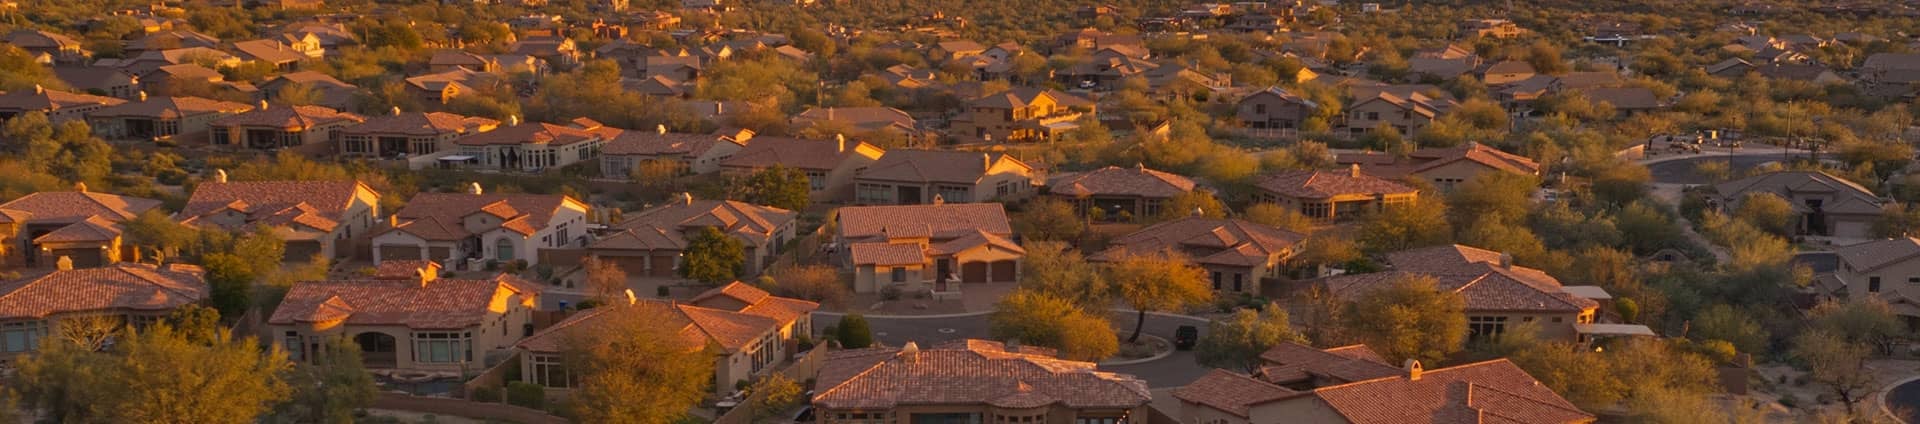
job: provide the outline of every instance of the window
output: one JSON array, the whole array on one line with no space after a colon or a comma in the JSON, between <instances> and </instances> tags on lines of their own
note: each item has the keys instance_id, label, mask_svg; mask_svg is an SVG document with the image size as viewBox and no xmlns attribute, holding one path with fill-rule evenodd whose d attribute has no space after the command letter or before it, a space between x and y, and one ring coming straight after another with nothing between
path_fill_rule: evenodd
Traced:
<instances>
[{"instance_id":1,"label":"window","mask_svg":"<svg viewBox=\"0 0 1920 424\"><path fill-rule=\"evenodd\" d=\"M287 331L284 338L283 347L287 350L289 359L295 362L300 362L304 360L303 349L304 345L301 337L298 332L292 331Z\"/></svg>"},{"instance_id":2,"label":"window","mask_svg":"<svg viewBox=\"0 0 1920 424\"><path fill-rule=\"evenodd\" d=\"M821 191L825 190L828 181L828 177L826 173L821 171L806 171L806 175L809 181L811 191Z\"/></svg>"},{"instance_id":3,"label":"window","mask_svg":"<svg viewBox=\"0 0 1920 424\"><path fill-rule=\"evenodd\" d=\"M545 387L560 388L573 387L574 381L568 373L558 355L530 355L530 361L532 370L532 381Z\"/></svg>"},{"instance_id":4,"label":"window","mask_svg":"<svg viewBox=\"0 0 1920 424\"><path fill-rule=\"evenodd\" d=\"M1115 417L1080 417L1076 419L1075 424L1123 424L1124 422L1121 418Z\"/></svg>"},{"instance_id":5,"label":"window","mask_svg":"<svg viewBox=\"0 0 1920 424\"><path fill-rule=\"evenodd\" d=\"M451 363L472 361L472 352L470 344L471 333L439 332L417 332L412 334L415 344L414 361L422 363Z\"/></svg>"},{"instance_id":6,"label":"window","mask_svg":"<svg viewBox=\"0 0 1920 424\"><path fill-rule=\"evenodd\" d=\"M1869 277L1868 286L1868 292L1872 293L1876 293L1880 291L1881 283L1881 278L1877 276Z\"/></svg>"},{"instance_id":7,"label":"window","mask_svg":"<svg viewBox=\"0 0 1920 424\"><path fill-rule=\"evenodd\" d=\"M1220 290L1222 286L1222 272L1215 271L1211 273L1211 282L1213 290Z\"/></svg>"},{"instance_id":8,"label":"window","mask_svg":"<svg viewBox=\"0 0 1920 424\"><path fill-rule=\"evenodd\" d=\"M1263 104L1255 104L1254 113L1257 114L1267 114L1267 105Z\"/></svg>"},{"instance_id":9,"label":"window","mask_svg":"<svg viewBox=\"0 0 1920 424\"><path fill-rule=\"evenodd\" d=\"M1367 112L1365 116L1366 116L1365 120L1379 120L1379 112Z\"/></svg>"},{"instance_id":10,"label":"window","mask_svg":"<svg viewBox=\"0 0 1920 424\"><path fill-rule=\"evenodd\" d=\"M900 267L896 267L891 269L892 275L892 281L897 283L906 281L906 273L907 269Z\"/></svg>"},{"instance_id":11,"label":"window","mask_svg":"<svg viewBox=\"0 0 1920 424\"><path fill-rule=\"evenodd\" d=\"M44 321L25 321L0 324L0 352L9 353L15 353L33 351L37 350L39 339L43 337L46 331Z\"/></svg>"},{"instance_id":12,"label":"window","mask_svg":"<svg viewBox=\"0 0 1920 424\"><path fill-rule=\"evenodd\" d=\"M1504 316L1469 316L1469 330L1471 338L1479 338L1496 336L1504 332L1504 324L1508 318Z\"/></svg>"},{"instance_id":13,"label":"window","mask_svg":"<svg viewBox=\"0 0 1920 424\"><path fill-rule=\"evenodd\" d=\"M1911 284L1920 284L1920 277L1909 277L1908 279L1908 283Z\"/></svg>"},{"instance_id":14,"label":"window","mask_svg":"<svg viewBox=\"0 0 1920 424\"><path fill-rule=\"evenodd\" d=\"M1240 273L1233 273L1233 290L1237 292L1243 291L1243 282L1244 274Z\"/></svg>"},{"instance_id":15,"label":"window","mask_svg":"<svg viewBox=\"0 0 1920 424\"><path fill-rule=\"evenodd\" d=\"M862 183L857 185L857 202L865 204L880 204L891 203L892 199L892 187L889 185Z\"/></svg>"}]
</instances>

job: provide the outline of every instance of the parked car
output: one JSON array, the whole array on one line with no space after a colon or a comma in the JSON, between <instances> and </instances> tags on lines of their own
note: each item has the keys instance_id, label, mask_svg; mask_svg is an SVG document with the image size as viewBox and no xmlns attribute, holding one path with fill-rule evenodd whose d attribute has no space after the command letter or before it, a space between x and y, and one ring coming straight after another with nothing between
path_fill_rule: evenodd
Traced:
<instances>
[{"instance_id":1,"label":"parked car","mask_svg":"<svg viewBox=\"0 0 1920 424\"><path fill-rule=\"evenodd\" d=\"M1182 351L1191 350L1197 342L1198 332L1197 327L1190 325L1183 325L1176 328L1173 343L1175 348Z\"/></svg>"}]
</instances>

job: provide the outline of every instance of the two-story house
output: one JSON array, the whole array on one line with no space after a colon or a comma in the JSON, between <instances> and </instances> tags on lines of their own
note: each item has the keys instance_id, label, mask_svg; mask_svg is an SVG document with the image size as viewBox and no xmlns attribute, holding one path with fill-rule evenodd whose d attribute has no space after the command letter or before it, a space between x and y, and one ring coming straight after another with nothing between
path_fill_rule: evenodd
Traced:
<instances>
[{"instance_id":1,"label":"two-story house","mask_svg":"<svg viewBox=\"0 0 1920 424\"><path fill-rule=\"evenodd\" d=\"M634 177L634 170L650 161L663 161L673 164L677 170L676 175L708 174L719 171L722 161L741 151L752 138L750 131L730 135L722 133L707 134L669 133L662 124L655 132L627 131L607 142L602 148L600 158L600 169L604 178L626 179Z\"/></svg>"},{"instance_id":2,"label":"two-story house","mask_svg":"<svg viewBox=\"0 0 1920 424\"><path fill-rule=\"evenodd\" d=\"M1820 171L1778 171L1748 177L1713 185L1712 202L1727 210L1735 209L1750 195L1772 195L1787 201L1791 205L1796 216L1794 226L1796 234L1856 239L1871 238L1873 222L1880 216L1886 201L1864 187L1840 177Z\"/></svg>"},{"instance_id":3,"label":"two-story house","mask_svg":"<svg viewBox=\"0 0 1920 424\"><path fill-rule=\"evenodd\" d=\"M1838 262L1833 270L1816 276L1815 284L1828 299L1858 302L1870 299L1879 299L1893 306L1893 311L1905 321L1910 329L1920 325L1920 283L1920 239L1908 237L1871 241L1833 249Z\"/></svg>"},{"instance_id":4,"label":"two-story house","mask_svg":"<svg viewBox=\"0 0 1920 424\"><path fill-rule=\"evenodd\" d=\"M1278 135L1290 135L1318 110L1318 104L1278 87L1270 87L1242 98L1235 106L1235 118L1244 127L1258 131L1274 132Z\"/></svg>"},{"instance_id":5,"label":"two-story house","mask_svg":"<svg viewBox=\"0 0 1920 424\"><path fill-rule=\"evenodd\" d=\"M1432 97L1420 92L1396 93L1391 90L1379 90L1370 96L1359 97L1346 107L1342 126L1347 134L1357 137L1386 125L1402 135L1410 135L1430 125L1450 107L1450 101Z\"/></svg>"},{"instance_id":6,"label":"two-story house","mask_svg":"<svg viewBox=\"0 0 1920 424\"><path fill-rule=\"evenodd\" d=\"M1398 182L1362 173L1359 165L1352 165L1348 171L1283 171L1258 177L1254 187L1258 190L1254 197L1255 202L1271 203L1295 210L1309 217L1325 220L1343 219L1390 205L1413 202L1418 197L1418 190Z\"/></svg>"},{"instance_id":7,"label":"two-story house","mask_svg":"<svg viewBox=\"0 0 1920 424\"><path fill-rule=\"evenodd\" d=\"M1475 142L1469 142L1459 146L1444 148L1424 148L1416 150L1402 157L1380 152L1344 153L1336 155L1336 162L1341 165L1358 166L1363 173L1379 177L1398 180L1412 176L1432 182L1439 189L1446 191L1475 177L1490 172L1505 172L1524 175L1539 176L1541 167L1531 159Z\"/></svg>"},{"instance_id":8,"label":"two-story house","mask_svg":"<svg viewBox=\"0 0 1920 424\"><path fill-rule=\"evenodd\" d=\"M88 114L106 107L126 103L124 99L46 89L38 84L31 89L0 93L0 125L5 121L29 112L39 112L46 116L52 123L59 123L69 120L82 119Z\"/></svg>"},{"instance_id":9,"label":"two-story house","mask_svg":"<svg viewBox=\"0 0 1920 424\"><path fill-rule=\"evenodd\" d=\"M933 203L938 199L955 203L1019 199L1032 195L1038 175L1032 167L1006 154L958 151L897 149L888 152L853 179L856 185L856 202L860 204L918 204Z\"/></svg>"},{"instance_id":10,"label":"two-story house","mask_svg":"<svg viewBox=\"0 0 1920 424\"><path fill-rule=\"evenodd\" d=\"M88 121L95 134L105 139L116 140L198 139L211 128L211 122L222 118L251 110L252 106L244 104L196 97L149 96L141 91L135 101L103 108L88 114Z\"/></svg>"},{"instance_id":11,"label":"two-story house","mask_svg":"<svg viewBox=\"0 0 1920 424\"><path fill-rule=\"evenodd\" d=\"M1129 168L1111 166L1091 171L1055 175L1051 177L1046 185L1049 195L1072 203L1081 215L1121 222L1161 215L1164 206L1174 197L1195 190L1198 186L1192 179L1179 175L1145 168L1141 165Z\"/></svg>"},{"instance_id":12,"label":"two-story house","mask_svg":"<svg viewBox=\"0 0 1920 424\"><path fill-rule=\"evenodd\" d=\"M562 356L569 344L591 339L600 331L636 320L658 323L676 331L677 337L659 341L692 352L701 352L713 357L712 390L716 393L731 393L738 383L752 381L778 368L793 353L796 337L811 333L810 314L819 304L802 300L776 297L753 287L736 282L704 293L689 302L667 302L629 298L631 302L593 308L576 314L520 343L522 376L554 393L565 393L578 386L579 376L568 371Z\"/></svg>"},{"instance_id":13,"label":"two-story house","mask_svg":"<svg viewBox=\"0 0 1920 424\"><path fill-rule=\"evenodd\" d=\"M1012 229L1002 203L935 203L919 205L845 207L839 210L834 244L839 250L841 263L855 272L854 289L860 293L872 293L892 285L910 291L930 289L937 292L953 292L959 289L949 283L974 282L1013 282L1019 279L1019 261L1025 250L1014 242Z\"/></svg>"},{"instance_id":14,"label":"two-story house","mask_svg":"<svg viewBox=\"0 0 1920 424\"><path fill-rule=\"evenodd\" d=\"M61 337L63 321L74 318L111 317L137 328L156 322L178 308L200 302L208 297L210 289L204 278L204 271L194 266L120 263L105 267L78 269L68 266L0 282L0 363L9 362L13 357L38 351L43 342L54 343Z\"/></svg>"},{"instance_id":15,"label":"two-story house","mask_svg":"<svg viewBox=\"0 0 1920 424\"><path fill-rule=\"evenodd\" d=\"M613 232L602 236L587 245L589 255L619 265L631 276L658 277L673 277L690 239L703 229L713 228L743 243L745 260L738 272L744 276L756 276L775 259L786 241L794 239L798 212L730 200L695 200L688 193L675 201L625 217L623 221L613 225Z\"/></svg>"},{"instance_id":16,"label":"two-story house","mask_svg":"<svg viewBox=\"0 0 1920 424\"><path fill-rule=\"evenodd\" d=\"M1572 293L1562 286L1559 280L1537 269L1514 265L1511 255L1462 245L1442 245L1388 253L1387 258L1392 270L1382 272L1342 275L1328 278L1315 283L1336 298L1350 300L1389 286L1408 275L1433 277L1440 290L1457 294L1464 300L1470 337L1477 339L1496 336L1507 330L1508 326L1528 322L1537 323L1542 338L1572 341L1593 329L1586 326L1594 323L1599 302L1581 295L1595 295L1587 292Z\"/></svg>"},{"instance_id":17,"label":"two-story house","mask_svg":"<svg viewBox=\"0 0 1920 424\"><path fill-rule=\"evenodd\" d=\"M75 191L52 191L31 193L0 205L0 259L0 268L37 267L51 266L57 258L66 257L71 265L82 268L100 266L138 257L139 251L133 246L123 245L121 224L161 205L159 200L85 191L83 184Z\"/></svg>"},{"instance_id":18,"label":"two-story house","mask_svg":"<svg viewBox=\"0 0 1920 424\"><path fill-rule=\"evenodd\" d=\"M1078 126L1076 122L1084 114L1096 113L1097 108L1093 102L1074 95L1054 90L1035 88L1016 88L969 101L965 108L951 123L951 134L965 139L989 142L1027 142L1048 140Z\"/></svg>"},{"instance_id":19,"label":"two-story house","mask_svg":"<svg viewBox=\"0 0 1920 424\"><path fill-rule=\"evenodd\" d=\"M302 105L298 106L284 105L274 106L263 100L250 110L216 119L209 123L209 144L218 148L270 151L286 149L308 156L317 157L336 153L335 143L341 130L364 121L362 116L321 106Z\"/></svg>"},{"instance_id":20,"label":"two-story house","mask_svg":"<svg viewBox=\"0 0 1920 424\"><path fill-rule=\"evenodd\" d=\"M35 56L44 55L52 61L60 63L77 63L84 62L89 55L83 44L79 41L63 34L40 30L28 29L16 29L6 34L0 41L19 48Z\"/></svg>"},{"instance_id":21,"label":"two-story house","mask_svg":"<svg viewBox=\"0 0 1920 424\"><path fill-rule=\"evenodd\" d=\"M454 144L459 146L460 154L471 158L470 163L481 168L533 172L594 160L605 142L620 135L623 131L586 118L578 118L565 124L527 123L515 116L509 118L508 124L492 131L470 134L455 139Z\"/></svg>"},{"instance_id":22,"label":"two-story house","mask_svg":"<svg viewBox=\"0 0 1920 424\"><path fill-rule=\"evenodd\" d=\"M912 341L899 348L881 347L830 352L818 376L815 393L811 401L824 423L910 422L915 423L1036 423L1147 424L1151 395L1145 381L1130 375L1099 371L1094 363L1059 359L1052 349L1029 346L1009 346L999 342L965 339L922 348Z\"/></svg>"},{"instance_id":23,"label":"two-story house","mask_svg":"<svg viewBox=\"0 0 1920 424\"><path fill-rule=\"evenodd\" d=\"M497 128L500 123L491 119L440 112L399 112L397 106L392 114L367 117L365 121L339 131L341 154L347 157L372 157L377 158L420 157L453 150L454 146L453 140L468 135L487 132Z\"/></svg>"},{"instance_id":24,"label":"two-story house","mask_svg":"<svg viewBox=\"0 0 1920 424\"><path fill-rule=\"evenodd\" d=\"M469 94L481 89L486 89L500 84L501 78L493 74L467 69L463 67L456 67L455 69L405 78L406 91L427 104L444 104L456 97Z\"/></svg>"},{"instance_id":25,"label":"two-story house","mask_svg":"<svg viewBox=\"0 0 1920 424\"><path fill-rule=\"evenodd\" d=\"M230 47L237 57L246 62L257 62L273 66L277 70L283 72L294 71L299 61L310 58L303 52L295 49L279 41L270 39L259 39L234 42Z\"/></svg>"},{"instance_id":26,"label":"two-story house","mask_svg":"<svg viewBox=\"0 0 1920 424\"><path fill-rule=\"evenodd\" d=\"M442 278L440 268L429 261L410 261L414 269L402 270L386 267L371 278L352 280L303 281L293 285L265 324L266 337L296 362L318 361L329 338L345 338L356 343L367 368L424 372L466 372L482 369L532 332L533 314L539 304L540 286L509 274L480 279Z\"/></svg>"},{"instance_id":27,"label":"two-story house","mask_svg":"<svg viewBox=\"0 0 1920 424\"><path fill-rule=\"evenodd\" d=\"M1152 225L1112 241L1109 248L1089 256L1091 262L1115 262L1134 255L1182 257L1207 271L1213 291L1223 293L1261 295L1263 279L1279 278L1305 235L1237 219L1223 219L1199 217L1188 217Z\"/></svg>"},{"instance_id":28,"label":"two-story house","mask_svg":"<svg viewBox=\"0 0 1920 424\"><path fill-rule=\"evenodd\" d=\"M884 150L864 142L846 140L843 136L833 141L808 140L782 137L754 137L749 144L720 163L721 173L740 178L777 166L803 171L809 181L809 196L813 201L832 202L854 201L854 177L886 154Z\"/></svg>"},{"instance_id":29,"label":"two-story house","mask_svg":"<svg viewBox=\"0 0 1920 424\"><path fill-rule=\"evenodd\" d=\"M351 240L371 234L376 228L375 217L379 216L379 194L363 183L356 181L261 181L227 182L224 171L217 171L213 180L198 185L182 210L175 216L182 224L242 231L256 225L268 226L286 242L284 260L291 262L304 262L317 254L332 259L347 257L351 252Z\"/></svg>"},{"instance_id":30,"label":"two-story house","mask_svg":"<svg viewBox=\"0 0 1920 424\"><path fill-rule=\"evenodd\" d=\"M389 220L392 227L372 239L373 261L427 259L448 264L456 269L474 270L490 263L496 264L523 260L530 266L539 263L538 250L545 248L576 248L585 246L589 238L586 218L590 207L579 200L563 195L511 194L483 194L476 182L464 193L422 193L413 198Z\"/></svg>"},{"instance_id":31,"label":"two-story house","mask_svg":"<svg viewBox=\"0 0 1920 424\"><path fill-rule=\"evenodd\" d=\"M79 92L92 93L123 99L132 99L141 89L141 82L138 76L121 69L109 67L79 66L57 66L52 68L55 77L66 83L67 86Z\"/></svg>"}]
</instances>

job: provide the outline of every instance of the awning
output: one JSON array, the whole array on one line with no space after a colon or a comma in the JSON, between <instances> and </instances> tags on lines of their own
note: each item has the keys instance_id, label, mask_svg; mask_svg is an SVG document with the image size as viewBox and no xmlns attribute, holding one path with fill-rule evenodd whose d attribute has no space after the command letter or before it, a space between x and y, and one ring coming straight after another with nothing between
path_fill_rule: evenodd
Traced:
<instances>
[{"instance_id":1,"label":"awning","mask_svg":"<svg viewBox=\"0 0 1920 424\"><path fill-rule=\"evenodd\" d=\"M1561 291L1578 297L1595 300L1608 300L1612 299L1611 295L1605 291L1602 287L1596 286L1564 286Z\"/></svg>"},{"instance_id":2,"label":"awning","mask_svg":"<svg viewBox=\"0 0 1920 424\"><path fill-rule=\"evenodd\" d=\"M1618 336L1644 336L1651 337L1658 336L1650 328L1644 325L1624 324L1599 324L1575 324L1574 326L1577 332L1583 335Z\"/></svg>"}]
</instances>

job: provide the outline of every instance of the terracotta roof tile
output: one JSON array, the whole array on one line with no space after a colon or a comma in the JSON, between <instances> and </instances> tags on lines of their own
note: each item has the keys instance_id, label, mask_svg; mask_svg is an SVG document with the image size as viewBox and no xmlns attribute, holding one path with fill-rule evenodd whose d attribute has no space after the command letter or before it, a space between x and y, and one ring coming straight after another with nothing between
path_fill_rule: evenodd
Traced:
<instances>
[{"instance_id":1,"label":"terracotta roof tile","mask_svg":"<svg viewBox=\"0 0 1920 424\"><path fill-rule=\"evenodd\" d=\"M527 291L535 285L517 281L517 277L502 274L491 279L435 279L424 284L416 279L394 280L388 279L311 281L296 283L267 322L278 325L338 321L348 325L382 325L405 326L412 329L460 329L480 324L490 312L505 312L491 310L496 295L504 291L523 296L524 302L538 293Z\"/></svg>"},{"instance_id":2,"label":"terracotta roof tile","mask_svg":"<svg viewBox=\"0 0 1920 424\"><path fill-rule=\"evenodd\" d=\"M783 209L729 200L687 200L671 202L627 217L624 221L614 225L615 229L650 227L682 232L701 227L715 227L723 232L756 245L763 245L780 235L781 229L786 228L798 217L798 213Z\"/></svg>"},{"instance_id":3,"label":"terracotta roof tile","mask_svg":"<svg viewBox=\"0 0 1920 424\"><path fill-rule=\"evenodd\" d=\"M1261 177L1256 184L1257 188L1284 196L1307 199L1325 199L1342 195L1371 195L1416 193L1416 189L1394 181L1349 171L1285 171Z\"/></svg>"},{"instance_id":4,"label":"terracotta roof tile","mask_svg":"<svg viewBox=\"0 0 1920 424\"><path fill-rule=\"evenodd\" d=\"M82 221L94 216L100 216L116 222L132 219L145 211L160 206L161 201L157 200L101 193L78 191L37 192L0 204L0 210L10 210L30 214L29 222L44 223L69 223Z\"/></svg>"},{"instance_id":5,"label":"terracotta roof tile","mask_svg":"<svg viewBox=\"0 0 1920 424\"><path fill-rule=\"evenodd\" d=\"M1096 371L1094 363L1060 360L1051 355L1025 349L1011 350L998 343L969 340L911 351L895 348L874 348L831 352L817 379L818 392L813 398L813 403L827 409L886 409L901 405L971 405L990 404L1030 406L1042 400L1069 408L1132 408L1144 405L1151 399L1146 382L1128 375Z\"/></svg>"},{"instance_id":6,"label":"terracotta roof tile","mask_svg":"<svg viewBox=\"0 0 1920 424\"><path fill-rule=\"evenodd\" d=\"M897 229L918 226L925 227L926 234L936 239L958 237L977 230L1009 237L1013 233L1003 205L998 203L947 203L943 204L845 207L837 210L841 236L847 240L864 240L883 236L889 228Z\"/></svg>"},{"instance_id":7,"label":"terracotta roof tile","mask_svg":"<svg viewBox=\"0 0 1920 424\"><path fill-rule=\"evenodd\" d=\"M357 181L251 181L247 182L209 182L198 185L187 203L177 215L183 223L194 224L211 214L229 210L247 214L246 222L280 226L299 224L324 232L331 232L334 227L348 219L346 215L360 189L371 190Z\"/></svg>"},{"instance_id":8,"label":"terracotta roof tile","mask_svg":"<svg viewBox=\"0 0 1920 424\"><path fill-rule=\"evenodd\" d=\"M1418 379L1396 376L1316 389L1314 394L1350 422L1357 424L1422 422L1439 424L1497 422L1534 423L1590 423L1596 417L1581 410L1505 359L1491 361L1423 371Z\"/></svg>"},{"instance_id":9,"label":"terracotta roof tile","mask_svg":"<svg viewBox=\"0 0 1920 424\"><path fill-rule=\"evenodd\" d=\"M1101 261L1117 260L1128 253L1141 254L1152 254L1169 251L1182 253L1198 263L1232 266L1255 266L1267 264L1273 255L1290 256L1295 245L1304 239L1305 235L1236 219L1223 219L1196 217L1188 217L1152 225L1112 241L1109 249L1094 254L1089 259Z\"/></svg>"},{"instance_id":10,"label":"terracotta roof tile","mask_svg":"<svg viewBox=\"0 0 1920 424\"><path fill-rule=\"evenodd\" d=\"M233 50L239 53L238 56L246 60L254 60L272 63L279 63L296 62L306 58L303 54L275 40L262 39L233 42L232 46Z\"/></svg>"},{"instance_id":11,"label":"terracotta roof tile","mask_svg":"<svg viewBox=\"0 0 1920 424\"><path fill-rule=\"evenodd\" d=\"M1537 269L1515 266L1503 266L1500 253L1459 245L1446 245L1389 253L1388 260L1394 267L1393 271L1363 274L1353 274L1327 278L1323 283L1335 296L1350 297L1385 287L1402 274L1426 275L1435 278L1439 289L1458 293L1466 303L1465 308L1470 311L1514 311L1579 312L1597 307L1597 302L1566 293L1558 280Z\"/></svg>"},{"instance_id":12,"label":"terracotta roof tile","mask_svg":"<svg viewBox=\"0 0 1920 424\"><path fill-rule=\"evenodd\" d=\"M687 248L687 241L677 229L672 230L648 225L633 225L600 237L589 244L588 250L681 250Z\"/></svg>"},{"instance_id":13,"label":"terracotta roof tile","mask_svg":"<svg viewBox=\"0 0 1920 424\"><path fill-rule=\"evenodd\" d=\"M535 144L558 145L566 145L597 140L604 141L618 136L623 130L605 127L596 122L587 121L580 123L570 123L565 125L544 123L521 123L517 125L501 126L492 131L484 132L468 135L455 139L456 144L470 146Z\"/></svg>"},{"instance_id":14,"label":"terracotta roof tile","mask_svg":"<svg viewBox=\"0 0 1920 424\"><path fill-rule=\"evenodd\" d=\"M205 114L236 114L251 110L252 106L240 103L193 97L154 96L140 101L136 101L114 106L109 106L90 113L89 117L99 118L110 117L140 117L174 119Z\"/></svg>"},{"instance_id":15,"label":"terracotta roof tile","mask_svg":"<svg viewBox=\"0 0 1920 424\"><path fill-rule=\"evenodd\" d=\"M35 238L31 241L36 244L53 243L100 242L110 242L119 236L122 230L119 224L114 220L95 215L81 221L64 226Z\"/></svg>"},{"instance_id":16,"label":"terracotta roof tile","mask_svg":"<svg viewBox=\"0 0 1920 424\"><path fill-rule=\"evenodd\" d=\"M740 144L718 134L665 133L641 131L628 131L602 145L601 155L680 156L698 156L722 143Z\"/></svg>"},{"instance_id":17,"label":"terracotta roof tile","mask_svg":"<svg viewBox=\"0 0 1920 424\"><path fill-rule=\"evenodd\" d=\"M1834 249L1834 253L1853 270L1860 272L1868 272L1915 257L1920 255L1920 239L1908 237L1870 241Z\"/></svg>"},{"instance_id":18,"label":"terracotta roof tile","mask_svg":"<svg viewBox=\"0 0 1920 424\"><path fill-rule=\"evenodd\" d=\"M1250 418L1249 411L1252 406L1264 403L1306 395L1306 393L1296 391L1244 375L1220 369L1215 369L1193 382L1171 391L1171 395L1183 401L1202 405L1244 418Z\"/></svg>"},{"instance_id":19,"label":"terracotta roof tile","mask_svg":"<svg viewBox=\"0 0 1920 424\"><path fill-rule=\"evenodd\" d=\"M61 313L118 310L163 311L200 301L208 295L209 289L203 279L203 271L196 267L180 265L161 267L145 264L119 263L104 267L54 271L0 283L0 319L38 319Z\"/></svg>"},{"instance_id":20,"label":"terracotta roof tile","mask_svg":"<svg viewBox=\"0 0 1920 424\"><path fill-rule=\"evenodd\" d=\"M0 110L23 111L48 111L87 106L108 106L121 104L127 102L121 99L49 89L25 89L0 93Z\"/></svg>"},{"instance_id":21,"label":"terracotta roof tile","mask_svg":"<svg viewBox=\"0 0 1920 424\"><path fill-rule=\"evenodd\" d=\"M928 261L923 248L919 243L896 243L875 242L871 243L857 243L850 246L850 262L856 265L876 265L883 266L924 264Z\"/></svg>"},{"instance_id":22,"label":"terracotta roof tile","mask_svg":"<svg viewBox=\"0 0 1920 424\"><path fill-rule=\"evenodd\" d=\"M816 170L823 171L835 169L845 160L853 155L863 145L870 149L878 149L864 142L850 141L845 145L832 141L807 140L782 137L755 137L741 150L721 162L722 167L756 169L772 167L776 165L805 170Z\"/></svg>"},{"instance_id":23,"label":"terracotta roof tile","mask_svg":"<svg viewBox=\"0 0 1920 424\"><path fill-rule=\"evenodd\" d=\"M1385 363L1379 356L1363 345L1355 345L1324 350L1292 342L1283 342L1260 354L1259 358L1264 364L1257 375L1269 382L1280 383L1293 383L1316 377L1341 382L1361 381L1399 374L1401 370Z\"/></svg>"},{"instance_id":24,"label":"terracotta roof tile","mask_svg":"<svg viewBox=\"0 0 1920 424\"><path fill-rule=\"evenodd\" d=\"M564 339L569 331L598 331L597 327L604 326L606 314L623 307L636 308L649 319L680 328L681 344L689 350L699 350L711 344L731 354L747 347L764 336L777 331L780 324L774 319L757 315L691 305L641 299L631 306L614 305L599 307L582 312L519 342L516 347L534 352L560 352L564 347Z\"/></svg>"},{"instance_id":25,"label":"terracotta roof tile","mask_svg":"<svg viewBox=\"0 0 1920 424\"><path fill-rule=\"evenodd\" d=\"M299 106L278 105L260 109L256 109L214 120L210 125L219 126L246 126L303 129L325 124L343 122L361 122L365 119L359 115L339 111L321 106L303 105Z\"/></svg>"},{"instance_id":26,"label":"terracotta roof tile","mask_svg":"<svg viewBox=\"0 0 1920 424\"><path fill-rule=\"evenodd\" d=\"M1097 170L1079 173L1063 174L1048 179L1047 188L1052 194L1079 197L1104 196L1134 196L1146 198L1171 198L1183 193L1193 191L1196 185L1192 179L1175 174L1140 167L1128 168L1110 166Z\"/></svg>"},{"instance_id":27,"label":"terracotta roof tile","mask_svg":"<svg viewBox=\"0 0 1920 424\"><path fill-rule=\"evenodd\" d=\"M393 231L402 231L429 240L457 240L470 234L463 224L464 217L477 213L491 213L497 216L503 211L512 211L512 216L499 216L506 220L499 225L527 236L546 226L558 211L570 203L585 208L584 204L565 195L511 194L420 193L395 215L397 219Z\"/></svg>"},{"instance_id":28,"label":"terracotta roof tile","mask_svg":"<svg viewBox=\"0 0 1920 424\"><path fill-rule=\"evenodd\" d=\"M499 125L499 121L480 117L471 117L441 112L410 112L393 115L370 116L362 123L344 128L340 132L346 135L387 135L434 136L451 133L460 134L489 131Z\"/></svg>"}]
</instances>

